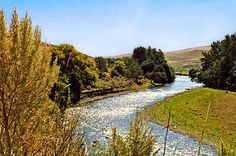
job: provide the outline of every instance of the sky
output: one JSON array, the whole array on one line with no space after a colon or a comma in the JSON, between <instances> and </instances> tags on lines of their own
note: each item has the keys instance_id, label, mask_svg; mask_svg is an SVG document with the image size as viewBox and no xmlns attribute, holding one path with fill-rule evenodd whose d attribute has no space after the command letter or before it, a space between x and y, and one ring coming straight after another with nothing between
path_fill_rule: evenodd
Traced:
<instances>
[{"instance_id":1,"label":"sky","mask_svg":"<svg viewBox=\"0 0 236 156\"><path fill-rule=\"evenodd\" d=\"M236 32L236 0L0 0L0 6L4 11L9 25L12 11L16 7L20 17L24 15L26 11L31 15L34 25L39 25L42 30L42 40L54 44L68 43L74 45L80 51L93 56L110 56L132 52L135 47L141 46L159 48L165 51L169 51L200 46L205 45L209 45L212 41L223 39L226 34L230 34Z\"/></svg>"}]
</instances>

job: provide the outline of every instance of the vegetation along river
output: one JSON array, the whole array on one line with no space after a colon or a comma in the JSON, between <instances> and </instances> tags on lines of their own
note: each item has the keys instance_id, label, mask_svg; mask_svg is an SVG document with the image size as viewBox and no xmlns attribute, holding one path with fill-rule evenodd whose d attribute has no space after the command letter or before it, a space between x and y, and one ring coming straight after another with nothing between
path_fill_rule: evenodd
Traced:
<instances>
[{"instance_id":1,"label":"vegetation along river","mask_svg":"<svg viewBox=\"0 0 236 156\"><path fill-rule=\"evenodd\" d=\"M72 108L73 111L79 113L81 118L80 121L81 122L80 129L85 137L88 145L91 145L93 141L97 140L105 143L107 139L109 139L111 135L111 128L117 128L121 134L126 134L129 128L129 122L135 118L137 108L142 109L146 106L151 105L169 96L171 96L177 93L183 92L191 88L201 87L201 84L196 83L191 81L187 76L177 76L174 83L143 90L138 92L133 92L123 95L115 96L92 102L90 104L75 108ZM196 141L186 136L170 131L169 132L167 142L167 155L197 155L199 146L199 142ZM152 129L153 134L157 136L157 141L155 145L157 149L164 146L164 138L166 130L164 127L150 122L148 123ZM208 155L217 155L217 150L214 148L207 145L201 144L201 153ZM158 154L162 155L160 150Z\"/></svg>"}]
</instances>

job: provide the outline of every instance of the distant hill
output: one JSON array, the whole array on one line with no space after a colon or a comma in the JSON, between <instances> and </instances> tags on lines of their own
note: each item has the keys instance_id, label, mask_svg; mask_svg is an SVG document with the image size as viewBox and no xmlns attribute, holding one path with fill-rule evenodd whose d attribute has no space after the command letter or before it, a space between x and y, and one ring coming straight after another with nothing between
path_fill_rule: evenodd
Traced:
<instances>
[{"instance_id":1,"label":"distant hill","mask_svg":"<svg viewBox=\"0 0 236 156\"><path fill-rule=\"evenodd\" d=\"M178 72L182 71L183 72L188 72L189 69L194 67L200 65L200 59L202 56L202 52L210 50L211 47L209 46L199 46L201 47L197 47L185 49L174 51L164 52L165 57L169 64L171 64L175 69ZM118 55L109 57L110 58L118 58L127 57L131 57L132 54L131 53L127 53L127 54Z\"/></svg>"},{"instance_id":2,"label":"distant hill","mask_svg":"<svg viewBox=\"0 0 236 156\"><path fill-rule=\"evenodd\" d=\"M183 68L184 69L189 69L196 66L200 65L200 59L202 56L202 52L210 50L211 47L209 46L203 46L199 47L192 48L180 50L168 52L164 52L167 62L177 69Z\"/></svg>"}]
</instances>

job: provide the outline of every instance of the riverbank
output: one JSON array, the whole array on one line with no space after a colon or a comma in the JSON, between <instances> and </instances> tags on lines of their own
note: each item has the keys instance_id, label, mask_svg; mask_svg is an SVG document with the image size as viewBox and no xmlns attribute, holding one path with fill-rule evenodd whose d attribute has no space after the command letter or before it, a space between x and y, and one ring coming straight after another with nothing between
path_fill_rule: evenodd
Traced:
<instances>
[{"instance_id":1,"label":"riverbank","mask_svg":"<svg viewBox=\"0 0 236 156\"><path fill-rule=\"evenodd\" d=\"M131 92L143 90L151 87L155 86L155 85L149 82L147 82L141 85L133 84L128 88L122 89L124 90L119 90L115 92L108 93L103 95L99 95L91 97L87 97L82 99L78 102L76 106L79 106L84 105L91 102L106 98L116 96L123 95Z\"/></svg>"},{"instance_id":2,"label":"riverbank","mask_svg":"<svg viewBox=\"0 0 236 156\"><path fill-rule=\"evenodd\" d=\"M166 99L165 100L151 106L148 106L144 111L141 116L145 119L150 121L156 123L166 126L168 119L170 107L171 107L171 118L170 129L179 133L187 135L197 140L214 146L220 149L223 143L224 148L234 147L236 143L236 103L235 105L236 97L236 93L232 92L219 90L206 88L196 88L198 89L193 89L186 92L175 95Z\"/></svg>"},{"instance_id":3,"label":"riverbank","mask_svg":"<svg viewBox=\"0 0 236 156\"><path fill-rule=\"evenodd\" d=\"M189 73L187 72L175 72L175 75L182 76L189 76Z\"/></svg>"}]
</instances>

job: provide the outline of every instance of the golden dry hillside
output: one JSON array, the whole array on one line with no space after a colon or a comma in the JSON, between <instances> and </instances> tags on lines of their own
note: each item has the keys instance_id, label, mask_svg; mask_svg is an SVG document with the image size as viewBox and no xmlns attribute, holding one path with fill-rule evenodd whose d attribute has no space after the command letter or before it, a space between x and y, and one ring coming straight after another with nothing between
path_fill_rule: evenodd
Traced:
<instances>
[{"instance_id":1,"label":"golden dry hillside","mask_svg":"<svg viewBox=\"0 0 236 156\"><path fill-rule=\"evenodd\" d=\"M187 69L191 68L200 64L200 59L202 56L202 52L210 50L210 46L203 46L199 47L180 50L177 51L165 52L165 56L169 64L173 65L176 68L187 68Z\"/></svg>"}]
</instances>

